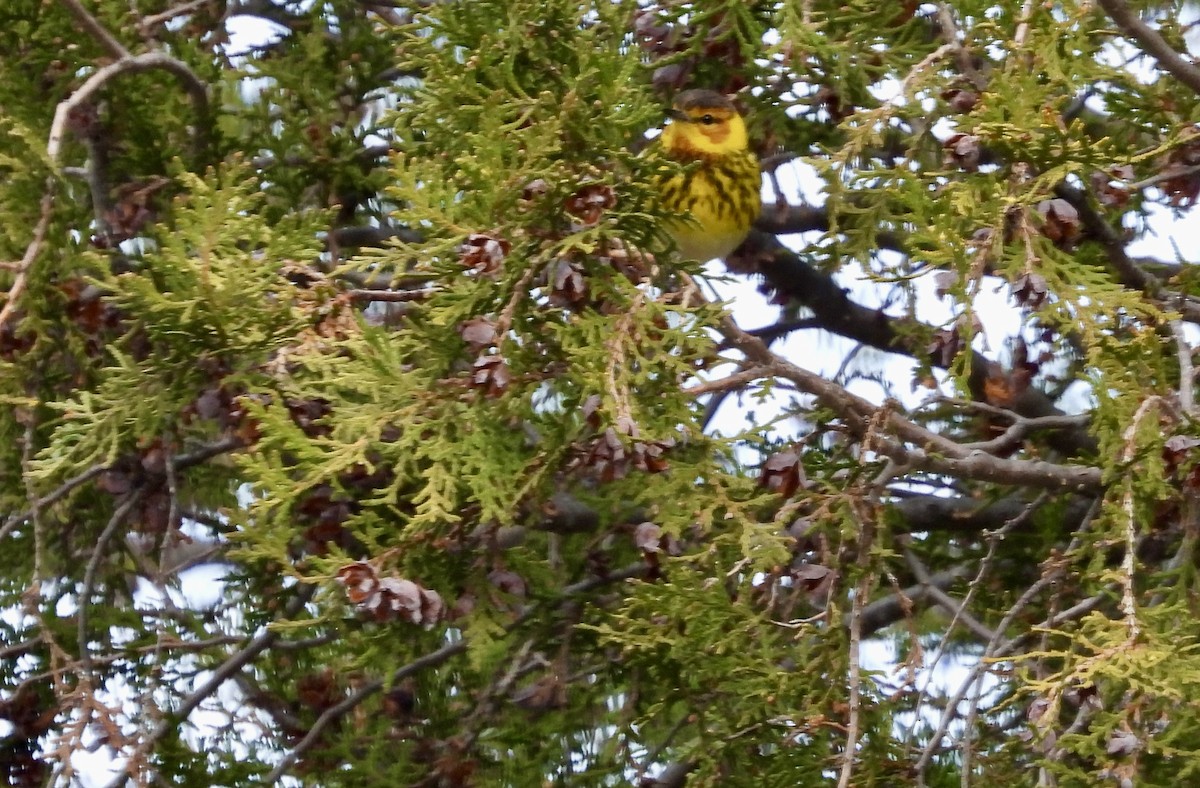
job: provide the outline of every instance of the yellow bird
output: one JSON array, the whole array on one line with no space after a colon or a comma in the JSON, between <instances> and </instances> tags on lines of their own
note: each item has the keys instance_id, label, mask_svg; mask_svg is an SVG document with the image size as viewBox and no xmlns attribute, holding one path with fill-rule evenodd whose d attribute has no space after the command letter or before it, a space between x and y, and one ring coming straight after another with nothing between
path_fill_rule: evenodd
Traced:
<instances>
[{"instance_id":1,"label":"yellow bird","mask_svg":"<svg viewBox=\"0 0 1200 788\"><path fill-rule=\"evenodd\" d=\"M683 258L701 261L727 256L743 241L760 211L761 177L757 159L749 147L745 123L734 104L727 97L710 90L696 89L679 93L668 115L670 122L661 133L660 142L668 156L689 166L685 172L665 180L659 186L663 205L667 210L691 216L688 220L671 221L667 226Z\"/></svg>"}]
</instances>

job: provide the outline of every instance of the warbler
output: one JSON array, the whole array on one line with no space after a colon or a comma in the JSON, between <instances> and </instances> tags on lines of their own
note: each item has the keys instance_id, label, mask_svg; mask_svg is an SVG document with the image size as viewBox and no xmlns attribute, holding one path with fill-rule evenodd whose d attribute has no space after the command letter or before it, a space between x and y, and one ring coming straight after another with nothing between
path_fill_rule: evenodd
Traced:
<instances>
[{"instance_id":1,"label":"warbler","mask_svg":"<svg viewBox=\"0 0 1200 788\"><path fill-rule=\"evenodd\" d=\"M689 216L686 220L671 220L667 226L683 258L701 261L727 256L743 241L760 211L761 176L756 156L749 149L745 123L734 104L724 96L712 90L694 89L679 93L667 114L670 120L660 136L662 148L668 156L689 166L683 173L664 179L659 185L662 206L668 210Z\"/></svg>"}]
</instances>

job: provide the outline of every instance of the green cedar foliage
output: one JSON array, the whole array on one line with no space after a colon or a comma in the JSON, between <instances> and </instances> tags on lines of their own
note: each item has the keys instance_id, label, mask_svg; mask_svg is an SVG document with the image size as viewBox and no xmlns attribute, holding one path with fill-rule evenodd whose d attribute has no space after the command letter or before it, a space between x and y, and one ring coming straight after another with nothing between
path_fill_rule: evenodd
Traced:
<instances>
[{"instance_id":1,"label":"green cedar foliage","mask_svg":"<svg viewBox=\"0 0 1200 788\"><path fill-rule=\"evenodd\" d=\"M1200 319L1187 248L1171 260L1131 257L1128 242L1149 232L1153 207L1187 214L1200 193L1197 91L1094 3L657 2L220 2L9 0L0 22L0 522L0 773L8 785L70 784L80 751L97 749L139 784L486 785L1011 785L1180 784L1200 768L1195 564L1197 489L1189 332ZM821 206L779 193L729 271L755 274L785 308L773 335L805 337L801 353L757 343L709 293L718 270L674 257L653 184L680 167L646 139L672 93L688 86L739 93L763 167L775 177L797 160L820 180ZM868 350L821 378L818 329L911 359L903 380ZM1140 4L1165 45L1185 53L1187 4ZM984 333L979 300L1003 287L1021 326L1012 337ZM708 419L727 392L746 418L744 430ZM230 20L270 30L240 52L229 42ZM874 382L903 401L856 399L847 379ZM930 318L931 278L951 317ZM224 574L219 586L185 572L195 564ZM872 671L883 648L895 653L894 670ZM917 408L913 390L944 395Z\"/></svg>"}]
</instances>

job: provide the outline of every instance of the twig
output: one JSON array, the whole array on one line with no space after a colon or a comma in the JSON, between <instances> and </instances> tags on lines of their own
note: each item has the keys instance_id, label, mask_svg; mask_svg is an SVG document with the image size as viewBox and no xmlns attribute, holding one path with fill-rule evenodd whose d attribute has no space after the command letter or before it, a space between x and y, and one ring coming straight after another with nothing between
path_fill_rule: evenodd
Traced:
<instances>
[{"instance_id":1,"label":"twig","mask_svg":"<svg viewBox=\"0 0 1200 788\"><path fill-rule=\"evenodd\" d=\"M175 456L171 461L176 469L183 469L200 463L219 455L245 447L246 443L241 437L230 435L199 447L193 450Z\"/></svg>"},{"instance_id":2,"label":"twig","mask_svg":"<svg viewBox=\"0 0 1200 788\"><path fill-rule=\"evenodd\" d=\"M828 232L833 224L827 206L815 206L803 203L798 205L789 204L775 209L762 211L755 223L755 227L762 232L776 235L812 232ZM875 241L881 248L904 254L908 254L907 240L904 234L892 231L878 231L875 235Z\"/></svg>"},{"instance_id":3,"label":"twig","mask_svg":"<svg viewBox=\"0 0 1200 788\"><path fill-rule=\"evenodd\" d=\"M1009 532L1030 519L1040 506L1051 498L1048 493L1043 492L1018 515L1008 521L998 530L987 535L988 541L988 550L981 562L975 577L968 586L968 591L963 601L964 609L977 591L981 588L996 554L999 544ZM973 752L972 747L972 734L978 710L981 693L977 691L971 696L965 721L962 740L959 747L963 765L964 785L971 772L970 765ZM943 639L938 648L938 660L943 652L947 642ZM990 642L995 639L995 633L986 639Z\"/></svg>"},{"instance_id":4,"label":"twig","mask_svg":"<svg viewBox=\"0 0 1200 788\"><path fill-rule=\"evenodd\" d=\"M928 587L931 598L953 616L951 627L955 621L962 621L965 626L982 639L986 641L993 639L996 634L967 611L965 601L961 602L954 599L938 586L931 583L930 574L916 555L910 549L904 548L903 553L906 562L919 582Z\"/></svg>"},{"instance_id":5,"label":"twig","mask_svg":"<svg viewBox=\"0 0 1200 788\"><path fill-rule=\"evenodd\" d=\"M348 296L355 301L364 302L397 302L401 303L425 300L439 292L437 288L422 288L424 289L397 291L384 290L352 289L347 291Z\"/></svg>"},{"instance_id":6,"label":"twig","mask_svg":"<svg viewBox=\"0 0 1200 788\"><path fill-rule=\"evenodd\" d=\"M167 581L168 556L172 542L177 536L179 516L179 493L175 459L169 450L173 443L173 430L166 430L160 441L160 446L165 459L166 486L169 499L167 521L160 543L157 567L149 567L148 576L160 597L165 608L178 615L178 610L169 592ZM154 726L162 723L166 716L162 707L152 701L161 688L163 658L166 629L166 617L157 617L155 628L156 632L153 654L153 662L156 669L147 671L147 682L138 702L148 711L145 717L144 729L152 731Z\"/></svg>"},{"instance_id":7,"label":"twig","mask_svg":"<svg viewBox=\"0 0 1200 788\"><path fill-rule=\"evenodd\" d=\"M849 708L846 729L846 741L837 788L850 788L858 746L862 697L860 652L862 633L862 615L874 578L870 570L872 542L876 525L867 518L860 518L860 531L857 549L858 553L856 563L860 576L855 587L849 626L848 662Z\"/></svg>"},{"instance_id":8,"label":"twig","mask_svg":"<svg viewBox=\"0 0 1200 788\"><path fill-rule=\"evenodd\" d=\"M69 494L72 490L104 472L108 466L96 465L67 481L47 495L34 499L29 511L11 515L0 529L0 541L4 538L16 527L32 518L35 512L52 504Z\"/></svg>"},{"instance_id":9,"label":"twig","mask_svg":"<svg viewBox=\"0 0 1200 788\"><path fill-rule=\"evenodd\" d=\"M95 577L104 554L108 542L136 504L140 501L144 491L140 488L131 493L115 510L106 526L98 538L86 568L81 588L78 595L79 602L77 616L77 633L80 662L80 672L86 675L91 673L93 668L88 646L87 623L91 596L95 586Z\"/></svg>"},{"instance_id":10,"label":"twig","mask_svg":"<svg viewBox=\"0 0 1200 788\"><path fill-rule=\"evenodd\" d=\"M954 12L948 3L938 3L935 14L936 28L940 39L946 44L955 46L957 50L956 55L960 72L979 87L983 87L987 83L980 76L972 64L970 54L963 45L964 38L958 25L954 18Z\"/></svg>"},{"instance_id":11,"label":"twig","mask_svg":"<svg viewBox=\"0 0 1200 788\"><path fill-rule=\"evenodd\" d=\"M164 451L167 488L169 498L167 522L164 532L160 550L157 582L161 584L165 596L165 577L167 573L170 541L177 536L179 525L179 493L176 458L168 451ZM169 449L172 432L168 432L164 440L166 444L165 448Z\"/></svg>"},{"instance_id":12,"label":"twig","mask_svg":"<svg viewBox=\"0 0 1200 788\"><path fill-rule=\"evenodd\" d=\"M1001 435L989 440L962 444L964 448L994 453L1003 451L1017 444L1027 435L1042 430L1058 430L1085 429L1091 422L1091 415L1086 413L1071 415L1065 414L1026 416L1012 410L982 402L941 395L935 395L922 403L921 408L929 404L944 404L1001 418L1010 422L1010 427Z\"/></svg>"},{"instance_id":13,"label":"twig","mask_svg":"<svg viewBox=\"0 0 1200 788\"><path fill-rule=\"evenodd\" d=\"M461 751L466 752L472 748L486 725L479 721L493 712L500 697L509 694L514 683L525 673L532 669L536 669L540 663L539 655L534 654L534 660L526 661L534 645L534 639L528 638L517 650L516 654L510 658L508 667L485 689L472 712L460 720L460 732L459 739Z\"/></svg>"},{"instance_id":14,"label":"twig","mask_svg":"<svg viewBox=\"0 0 1200 788\"><path fill-rule=\"evenodd\" d=\"M957 41L943 44L916 64L903 79L897 93L897 98L906 98L912 82L925 70L948 54L959 51L960 47Z\"/></svg>"},{"instance_id":15,"label":"twig","mask_svg":"<svg viewBox=\"0 0 1200 788\"><path fill-rule=\"evenodd\" d=\"M7 659L24 654L43 642L43 636L39 634L37 636L15 643L6 646L0 647L0 659Z\"/></svg>"},{"instance_id":16,"label":"twig","mask_svg":"<svg viewBox=\"0 0 1200 788\"><path fill-rule=\"evenodd\" d=\"M142 18L137 25L139 33L145 35L151 28L182 15L187 14L214 2L214 0L190 0L156 14Z\"/></svg>"},{"instance_id":17,"label":"twig","mask_svg":"<svg viewBox=\"0 0 1200 788\"><path fill-rule=\"evenodd\" d=\"M181 82L190 95L197 115L195 143L198 156L207 144L203 119L207 115L209 103L207 88L185 63L163 53L153 52L132 56L104 31L76 0L62 0L88 30L93 23L99 32L92 31L103 43L106 36L112 41L105 45L118 47L125 54L113 63L99 69L78 89L57 105L47 144L47 156L52 166L57 168L67 127L72 113L87 101L109 81L123 73L136 73L159 69L173 73ZM41 205L41 215L34 231L34 236L16 270L17 274L6 296L5 306L0 311L0 331L15 312L19 300L27 286L29 271L41 249L50 225L57 185L56 177L52 174L48 179Z\"/></svg>"},{"instance_id":18,"label":"twig","mask_svg":"<svg viewBox=\"0 0 1200 788\"><path fill-rule=\"evenodd\" d=\"M966 449L982 451L992 454L1006 451L1017 445L1028 435L1039 430L1085 427L1092 419L1088 414L1051 416L1028 418L1009 412L1013 418L1013 423L1000 435L993 439L963 444Z\"/></svg>"},{"instance_id":19,"label":"twig","mask_svg":"<svg viewBox=\"0 0 1200 788\"><path fill-rule=\"evenodd\" d=\"M1125 517L1125 548L1122 560L1122 591L1121 608L1124 616L1129 639L1134 641L1140 634L1140 624L1137 617L1135 593L1135 581L1137 538L1137 521L1134 504L1134 473L1128 472L1138 449L1137 432L1144 418L1161 404L1161 397L1150 396L1140 404L1131 421L1124 431L1122 436L1125 443L1121 459L1122 464L1125 468L1125 489L1122 499L1122 507Z\"/></svg>"},{"instance_id":20,"label":"twig","mask_svg":"<svg viewBox=\"0 0 1200 788\"><path fill-rule=\"evenodd\" d=\"M280 761L262 781L266 785L276 785L299 756L312 747L330 724L361 704L364 700L382 689L384 685L383 679L375 679L361 686L341 701L325 710L312 725L308 732ZM393 685L401 680L426 668L436 666L465 651L468 642L464 639L448 644L405 665L392 674L391 681Z\"/></svg>"},{"instance_id":21,"label":"twig","mask_svg":"<svg viewBox=\"0 0 1200 788\"><path fill-rule=\"evenodd\" d=\"M1175 572L1185 565L1191 562L1200 538L1200 496L1193 492L1183 494L1181 505L1181 511L1179 519L1183 526L1183 534L1176 552L1161 566L1164 573ZM1162 603L1168 589L1167 584L1158 584L1158 588L1148 602L1146 607L1155 607Z\"/></svg>"},{"instance_id":22,"label":"twig","mask_svg":"<svg viewBox=\"0 0 1200 788\"><path fill-rule=\"evenodd\" d=\"M922 602L929 598L931 588L947 588L969 575L966 565L958 565L949 569L936 572L924 583L918 583L876 600L865 606L862 615L862 626L864 634L868 636L904 617L906 607L914 603Z\"/></svg>"},{"instance_id":23,"label":"twig","mask_svg":"<svg viewBox=\"0 0 1200 788\"><path fill-rule=\"evenodd\" d=\"M115 245L112 223L110 219L112 215L109 180L109 152L108 148L110 137L107 129L98 122L86 135L81 135L87 154L85 172L90 193L94 220L98 236Z\"/></svg>"},{"instance_id":24,"label":"twig","mask_svg":"<svg viewBox=\"0 0 1200 788\"><path fill-rule=\"evenodd\" d=\"M238 671L260 653L270 647L279 637L279 631L266 628L252 639L245 647L215 670L207 682L197 689L183 701L173 715L177 720L185 719L201 702L215 691L224 680ZM281 619L288 619L298 614L312 597L316 589L315 585L302 585L285 607ZM159 738L166 732L161 725L156 731L154 738Z\"/></svg>"},{"instance_id":25,"label":"twig","mask_svg":"<svg viewBox=\"0 0 1200 788\"><path fill-rule=\"evenodd\" d=\"M696 763L688 761L671 762L653 778L644 778L640 785L650 788L684 788L688 781L688 774L696 768Z\"/></svg>"},{"instance_id":26,"label":"twig","mask_svg":"<svg viewBox=\"0 0 1200 788\"><path fill-rule=\"evenodd\" d=\"M108 784L107 788L120 788L125 784L127 771L137 755L143 754L168 732L174 720L185 720L195 708L215 692L223 683L278 640L280 631L267 627L255 636L241 649L214 670L208 680L183 699L179 706L169 717L162 720L140 745L138 752L127 758L114 779ZM305 584L301 586L285 607L281 618L286 619L296 615L307 603L315 592L317 586Z\"/></svg>"},{"instance_id":27,"label":"twig","mask_svg":"<svg viewBox=\"0 0 1200 788\"><path fill-rule=\"evenodd\" d=\"M1163 171L1155 175L1140 181L1126 184L1124 188L1130 191L1137 191L1167 180L1178 178L1186 177L1200 172L1200 163L1180 169L1173 169L1169 167Z\"/></svg>"},{"instance_id":28,"label":"twig","mask_svg":"<svg viewBox=\"0 0 1200 788\"><path fill-rule=\"evenodd\" d=\"M137 647L127 646L124 650L92 656L92 664L108 665L124 661L132 661L135 655L147 655L162 649L166 649L184 652L197 652L206 651L215 647L235 644L243 641L244 637L223 635L196 641L187 641L175 639L165 641L160 645L156 643ZM51 669L26 675L16 687L16 690L25 685L32 685L47 679L56 679L68 674L74 676L78 675L78 666L73 663ZM16 645L30 646L43 642L42 637ZM0 649L0 657L9 654L9 649Z\"/></svg>"},{"instance_id":29,"label":"twig","mask_svg":"<svg viewBox=\"0 0 1200 788\"><path fill-rule=\"evenodd\" d=\"M28 273L41 250L49 228L53 210L54 194L56 185L52 175L47 181L46 189L41 202L39 219L34 231L33 238L16 267L16 274L11 287L5 295L5 303L0 312L0 331L2 331L16 309L18 301L28 285Z\"/></svg>"},{"instance_id":30,"label":"twig","mask_svg":"<svg viewBox=\"0 0 1200 788\"><path fill-rule=\"evenodd\" d=\"M529 297L529 285L533 279L535 272L535 266L529 266L514 285L512 295L498 316L495 322L495 330L497 337L504 337L509 332L517 309L522 300Z\"/></svg>"},{"instance_id":31,"label":"twig","mask_svg":"<svg viewBox=\"0 0 1200 788\"><path fill-rule=\"evenodd\" d=\"M946 361L931 353L927 342L916 341L916 337L927 336L935 329L910 317L890 316L875 308L858 303L849 298L845 289L828 273L821 272L779 241L775 235L757 229L752 231L738 254L730 257L731 270L762 275L774 292L810 309L824 330L884 351L904 354L940 368L946 367ZM1096 441L1084 428L1050 433L1049 442L1056 450L1069 457L1096 450ZM971 349L970 371L967 383L973 399L986 400L986 386L991 362L978 351ZM1025 415L1042 416L1060 412L1046 393L1030 388L1019 399L1014 409Z\"/></svg>"},{"instance_id":32,"label":"twig","mask_svg":"<svg viewBox=\"0 0 1200 788\"><path fill-rule=\"evenodd\" d=\"M341 247L379 247L386 246L388 241L393 238L397 238L403 243L421 243L425 237L419 232L407 227L391 225L383 226L351 226L338 228L332 233L334 242Z\"/></svg>"},{"instance_id":33,"label":"twig","mask_svg":"<svg viewBox=\"0 0 1200 788\"><path fill-rule=\"evenodd\" d=\"M645 785L648 772L676 736L691 720L691 714L681 714L659 742L640 759L645 765L639 771L637 785Z\"/></svg>"},{"instance_id":34,"label":"twig","mask_svg":"<svg viewBox=\"0 0 1200 788\"><path fill-rule=\"evenodd\" d=\"M769 374L769 370L765 367L758 365L716 379L705 381L684 389L682 393L695 397L716 392L721 393L740 388L752 382Z\"/></svg>"},{"instance_id":35,"label":"twig","mask_svg":"<svg viewBox=\"0 0 1200 788\"><path fill-rule=\"evenodd\" d=\"M1090 703L1082 702L1077 709L1075 717L1072 722L1056 739L1061 742L1068 737L1083 732L1087 725L1094 715L1097 708ZM1068 753L1067 749L1061 746L1055 746L1046 755L1047 760L1061 762ZM1127 697L1119 704L1118 708L1127 707L1131 700Z\"/></svg>"},{"instance_id":36,"label":"twig","mask_svg":"<svg viewBox=\"0 0 1200 788\"><path fill-rule=\"evenodd\" d=\"M1062 572L1061 568L1054 567L1026 590L1003 618L994 631L994 637L953 696L947 699L946 705L937 727L931 735L914 768L918 786L925 786L924 774L951 722L957 715L957 707L965 697L971 686L990 666L986 658L991 653L996 641L1019 612L1027 606L1047 587L1058 580Z\"/></svg>"},{"instance_id":37,"label":"twig","mask_svg":"<svg viewBox=\"0 0 1200 788\"><path fill-rule=\"evenodd\" d=\"M782 321L755 329L751 329L747 332L769 343L791 332L815 328L823 328L821 322L814 318L798 318L798 319Z\"/></svg>"},{"instance_id":38,"label":"twig","mask_svg":"<svg viewBox=\"0 0 1200 788\"><path fill-rule=\"evenodd\" d=\"M1050 618L1039 627L1030 628L1020 635L999 644L999 639L1015 619L1043 590L1056 584L1065 572L1064 566L1059 563L1049 566L1040 578L1027 588L1001 619L994 630L994 635L954 695L948 699L940 720L914 767L917 785L925 786L925 771L937 750L953 719L958 716L957 707L965 697L971 686L976 683L990 666L990 661L996 657L1010 654L1039 629L1054 627L1076 615L1082 615L1092 608L1081 604ZM1078 548L1086 529L1102 499L1097 497L1084 520L1084 526L1077 531L1066 551L1068 555Z\"/></svg>"},{"instance_id":39,"label":"twig","mask_svg":"<svg viewBox=\"0 0 1200 788\"><path fill-rule=\"evenodd\" d=\"M109 466L98 464L73 477L48 494L34 500L30 510L11 515L0 528L0 540L8 536L13 529L28 521L36 510L43 509L61 499L78 487L105 472ZM242 439L235 436L228 436L188 452L177 455L172 459L176 469L183 469L199 463L218 455L243 447L245 443Z\"/></svg>"},{"instance_id":40,"label":"twig","mask_svg":"<svg viewBox=\"0 0 1200 788\"><path fill-rule=\"evenodd\" d=\"M1019 15L1019 21L1013 37L1013 45L1014 49L1019 49L1023 47L1027 40L1030 28L1030 19L1032 15L1034 4L1033 0L1025 0Z\"/></svg>"},{"instance_id":41,"label":"twig","mask_svg":"<svg viewBox=\"0 0 1200 788\"><path fill-rule=\"evenodd\" d=\"M1054 189L1054 194L1070 203L1077 211L1082 224L1089 234L1100 243L1110 263L1116 271L1120 283L1132 289L1142 290L1156 297L1161 290L1161 283L1147 273L1129 257L1126 248L1128 242L1093 206L1086 193L1065 183L1060 183ZM1180 311L1188 313L1187 305L1181 305Z\"/></svg>"}]
</instances>

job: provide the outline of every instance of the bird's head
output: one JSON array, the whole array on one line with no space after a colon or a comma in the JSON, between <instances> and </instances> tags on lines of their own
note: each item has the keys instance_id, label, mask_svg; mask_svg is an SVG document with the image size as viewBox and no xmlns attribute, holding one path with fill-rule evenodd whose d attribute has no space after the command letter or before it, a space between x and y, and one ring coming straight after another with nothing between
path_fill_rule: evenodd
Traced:
<instances>
[{"instance_id":1,"label":"bird's head","mask_svg":"<svg viewBox=\"0 0 1200 788\"><path fill-rule=\"evenodd\" d=\"M667 114L671 121L664 129L661 137L662 143L669 154L682 159L716 157L745 150L749 146L745 124L735 105L726 97L714 91L702 89L692 89L679 94Z\"/></svg>"}]
</instances>

